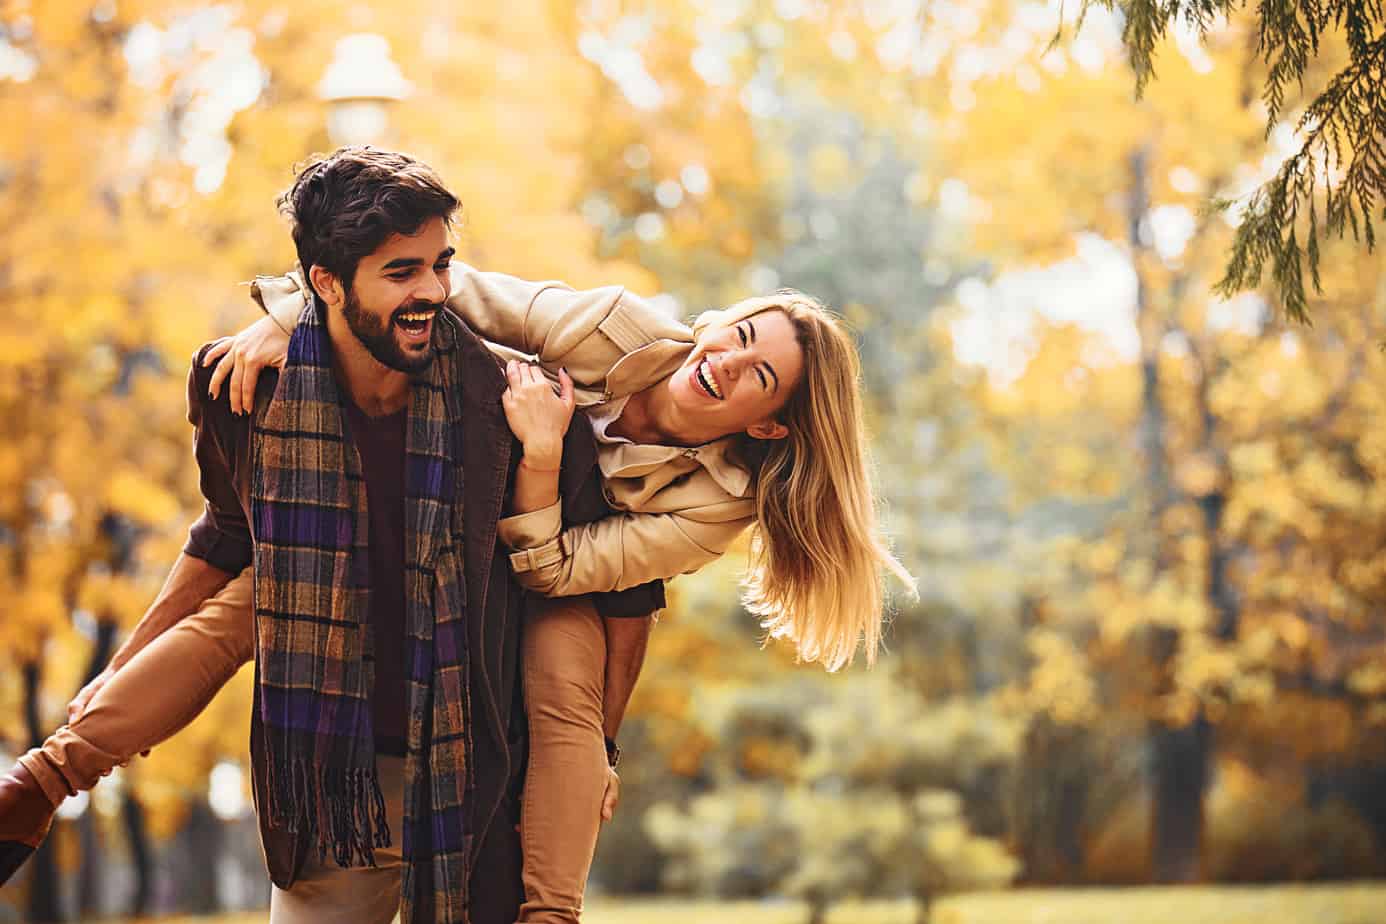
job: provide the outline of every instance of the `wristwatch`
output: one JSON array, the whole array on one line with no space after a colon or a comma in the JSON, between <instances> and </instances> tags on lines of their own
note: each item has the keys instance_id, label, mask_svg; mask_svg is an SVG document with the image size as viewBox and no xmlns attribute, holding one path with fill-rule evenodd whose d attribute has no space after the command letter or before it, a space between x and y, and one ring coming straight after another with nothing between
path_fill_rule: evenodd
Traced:
<instances>
[{"instance_id":1,"label":"wristwatch","mask_svg":"<svg viewBox=\"0 0 1386 924\"><path fill-rule=\"evenodd\" d=\"M617 768L621 755L621 749L613 738L606 737L605 740L606 751L610 768L613 769Z\"/></svg>"}]
</instances>

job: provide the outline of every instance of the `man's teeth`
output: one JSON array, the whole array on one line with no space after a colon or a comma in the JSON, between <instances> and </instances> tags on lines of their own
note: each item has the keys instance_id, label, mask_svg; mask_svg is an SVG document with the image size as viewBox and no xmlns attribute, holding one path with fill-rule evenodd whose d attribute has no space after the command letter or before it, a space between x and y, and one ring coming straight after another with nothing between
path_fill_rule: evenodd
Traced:
<instances>
[{"instance_id":1,"label":"man's teeth","mask_svg":"<svg viewBox=\"0 0 1386 924\"><path fill-rule=\"evenodd\" d=\"M424 312L422 313L407 313L398 315L398 320L408 323L425 323L433 317L433 312Z\"/></svg>"},{"instance_id":2,"label":"man's teeth","mask_svg":"<svg viewBox=\"0 0 1386 924\"><path fill-rule=\"evenodd\" d=\"M697 368L697 375L700 382L706 390L716 398L720 400L723 396L711 372L710 364L705 358Z\"/></svg>"}]
</instances>

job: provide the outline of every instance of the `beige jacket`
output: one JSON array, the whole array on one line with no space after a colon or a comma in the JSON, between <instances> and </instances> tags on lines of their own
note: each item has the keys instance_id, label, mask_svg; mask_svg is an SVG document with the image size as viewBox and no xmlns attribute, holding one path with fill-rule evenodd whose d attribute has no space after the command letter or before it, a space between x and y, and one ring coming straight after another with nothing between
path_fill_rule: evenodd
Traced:
<instances>
[{"instance_id":1,"label":"beige jacket","mask_svg":"<svg viewBox=\"0 0 1386 924\"><path fill-rule=\"evenodd\" d=\"M606 482L607 499L618 513L598 522L563 530L559 504L499 521L499 539L512 549L511 564L521 585L551 597L625 588L697 570L720 556L754 519L753 478L728 456L733 440L725 438L693 448L629 444L599 444L597 460ZM453 262L449 305L499 356L537 361L552 379L563 366L574 380L578 407L590 407L640 391L666 377L682 364L694 344L691 331L619 286L578 291L557 282L531 282ZM306 302L298 276L258 278L252 286L253 297L287 330L291 330Z\"/></svg>"}]
</instances>

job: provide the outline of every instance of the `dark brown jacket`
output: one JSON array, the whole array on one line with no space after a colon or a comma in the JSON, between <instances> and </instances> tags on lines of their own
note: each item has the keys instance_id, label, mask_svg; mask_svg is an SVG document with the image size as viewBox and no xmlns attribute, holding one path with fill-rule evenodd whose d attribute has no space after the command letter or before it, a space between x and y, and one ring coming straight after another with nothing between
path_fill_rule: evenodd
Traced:
<instances>
[{"instance_id":1,"label":"dark brown jacket","mask_svg":"<svg viewBox=\"0 0 1386 924\"><path fill-rule=\"evenodd\" d=\"M464 442L465 504L464 576L468 602L479 610L479 618L468 618L472 713L479 726L473 733L472 830L476 832L471 865L475 896L519 895L519 842L514 827L526 747L518 664L526 593L517 585L496 532L519 455L499 402L507 384L498 361L465 326L454 318L463 407L468 434ZM189 418L195 429L195 450L206 508L191 530L185 552L233 575L252 561L250 502L252 466L251 416L232 415L226 395L213 402L207 395L212 370L201 367L206 346L195 355L188 381ZM567 437L560 481L565 519L576 523L593 521L610 513L601 489L594 439L588 426L571 426ZM261 834L271 881L285 890L295 881L308 845L283 830L269 827L261 814ZM608 617L644 615L664 606L663 583L654 582L624 591L592 596L599 612ZM251 742L253 792L258 806L267 790L265 749L254 731ZM278 381L277 371L267 370L257 385L256 413L268 406ZM474 910L474 921L489 921L494 916Z\"/></svg>"}]
</instances>

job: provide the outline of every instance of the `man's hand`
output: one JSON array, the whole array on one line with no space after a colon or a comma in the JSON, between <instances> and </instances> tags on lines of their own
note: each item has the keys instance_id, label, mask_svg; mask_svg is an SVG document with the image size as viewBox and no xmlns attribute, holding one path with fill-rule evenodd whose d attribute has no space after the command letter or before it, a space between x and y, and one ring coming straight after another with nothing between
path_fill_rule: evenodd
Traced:
<instances>
[{"instance_id":1,"label":"man's hand","mask_svg":"<svg viewBox=\"0 0 1386 924\"><path fill-rule=\"evenodd\" d=\"M68 705L67 720L69 725L77 721L84 712L93 696L110 680L114 672L111 667L107 667L81 689Z\"/></svg>"},{"instance_id":2,"label":"man's hand","mask_svg":"<svg viewBox=\"0 0 1386 924\"><path fill-rule=\"evenodd\" d=\"M620 779L615 769L608 767L608 776L607 783L601 806L601 817L603 822L611 821L619 801L620 789Z\"/></svg>"},{"instance_id":3,"label":"man's hand","mask_svg":"<svg viewBox=\"0 0 1386 924\"><path fill-rule=\"evenodd\" d=\"M219 396L220 388L229 375L229 397L232 411L237 414L248 413L253 409L255 389L261 371L268 366L282 368L286 361L290 337L269 314L232 337L220 340L207 350L203 362L204 367L218 362L209 384L209 396L214 400Z\"/></svg>"}]
</instances>

